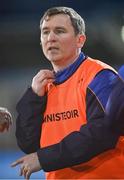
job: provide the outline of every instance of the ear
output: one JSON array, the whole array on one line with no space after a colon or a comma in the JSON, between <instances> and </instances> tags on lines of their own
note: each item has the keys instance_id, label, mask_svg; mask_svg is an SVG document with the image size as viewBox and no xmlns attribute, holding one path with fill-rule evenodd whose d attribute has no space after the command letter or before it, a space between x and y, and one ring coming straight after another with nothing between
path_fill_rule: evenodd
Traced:
<instances>
[{"instance_id":1,"label":"ear","mask_svg":"<svg viewBox=\"0 0 124 180\"><path fill-rule=\"evenodd\" d=\"M77 44L78 48L82 48L86 40L86 36L82 34L79 34L77 38Z\"/></svg>"}]
</instances>

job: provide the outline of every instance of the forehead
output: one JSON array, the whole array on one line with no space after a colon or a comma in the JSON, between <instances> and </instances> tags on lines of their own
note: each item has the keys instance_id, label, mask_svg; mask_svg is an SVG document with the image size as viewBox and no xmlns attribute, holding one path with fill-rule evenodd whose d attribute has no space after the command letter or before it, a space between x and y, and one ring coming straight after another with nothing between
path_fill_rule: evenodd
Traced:
<instances>
[{"instance_id":1,"label":"forehead","mask_svg":"<svg viewBox=\"0 0 124 180\"><path fill-rule=\"evenodd\" d=\"M71 20L69 16L70 15L62 14L56 14L58 15L47 16L43 21L43 22L40 27L42 28L40 29L43 29L50 26L61 26L59 27L64 26L66 27L67 25L67 27L70 26L72 26Z\"/></svg>"}]
</instances>

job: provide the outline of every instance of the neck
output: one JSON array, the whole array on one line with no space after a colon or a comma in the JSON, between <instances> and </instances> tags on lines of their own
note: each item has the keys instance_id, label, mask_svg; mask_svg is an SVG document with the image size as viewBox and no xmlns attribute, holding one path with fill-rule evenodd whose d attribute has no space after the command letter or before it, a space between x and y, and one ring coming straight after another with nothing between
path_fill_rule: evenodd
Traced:
<instances>
[{"instance_id":1,"label":"neck","mask_svg":"<svg viewBox=\"0 0 124 180\"><path fill-rule=\"evenodd\" d=\"M54 62L53 60L52 64L54 71L57 72L62 70L66 68L70 65L74 63L77 59L78 58L80 53L79 53L70 59L66 60L64 59L58 62Z\"/></svg>"}]
</instances>

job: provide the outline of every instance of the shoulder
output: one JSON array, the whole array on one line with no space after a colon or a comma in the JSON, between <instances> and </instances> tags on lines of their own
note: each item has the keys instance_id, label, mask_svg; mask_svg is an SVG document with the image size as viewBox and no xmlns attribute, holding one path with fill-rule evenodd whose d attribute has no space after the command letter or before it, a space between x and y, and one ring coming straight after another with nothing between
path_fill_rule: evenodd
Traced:
<instances>
[{"instance_id":1,"label":"shoulder","mask_svg":"<svg viewBox=\"0 0 124 180\"><path fill-rule=\"evenodd\" d=\"M115 80L117 76L118 78L118 74L117 74L111 70L109 69L104 69L102 70L98 73L96 75L89 85L88 88L88 90L89 88L91 92L92 91L99 100L103 106L105 108L108 98L112 90L115 85Z\"/></svg>"},{"instance_id":2,"label":"shoulder","mask_svg":"<svg viewBox=\"0 0 124 180\"><path fill-rule=\"evenodd\" d=\"M112 71L116 73L118 72L111 66L106 63L103 62L103 61L96 59L90 58L92 57L87 57L86 61L85 62L87 65L88 66L92 68L99 69L103 70L101 69L107 69Z\"/></svg>"}]
</instances>

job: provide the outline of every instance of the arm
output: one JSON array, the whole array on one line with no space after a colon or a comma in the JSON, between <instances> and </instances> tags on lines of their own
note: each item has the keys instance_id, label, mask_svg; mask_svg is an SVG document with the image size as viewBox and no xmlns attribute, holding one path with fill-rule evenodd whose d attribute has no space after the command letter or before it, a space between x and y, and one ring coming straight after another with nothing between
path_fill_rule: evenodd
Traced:
<instances>
[{"instance_id":1,"label":"arm","mask_svg":"<svg viewBox=\"0 0 124 180\"><path fill-rule=\"evenodd\" d=\"M17 109L18 115L16 122L16 134L17 142L22 151L23 151L26 153L31 153L37 151L37 150L40 146L40 141L41 127L43 118L43 114L45 110L47 98L46 91L46 86L48 83L53 81L53 72L48 70L42 70L38 72L36 76L33 78L31 87L27 90L17 105Z\"/></svg>"},{"instance_id":2,"label":"arm","mask_svg":"<svg viewBox=\"0 0 124 180\"><path fill-rule=\"evenodd\" d=\"M41 97L37 95L33 92L32 88L28 88L27 90L17 105L17 109L18 115L16 122L16 136L18 145L21 149L23 151L26 153L31 153L36 151L40 146L40 142L39 142L41 130L41 126L43 117L43 113L45 110L47 96L45 95Z\"/></svg>"},{"instance_id":3,"label":"arm","mask_svg":"<svg viewBox=\"0 0 124 180\"><path fill-rule=\"evenodd\" d=\"M119 71L119 77L116 78L114 82L115 84L115 85L109 97L106 107L106 115L109 120L110 118L113 123L110 124L113 131L114 132L120 135L124 135L124 66L122 66Z\"/></svg>"}]
</instances>

